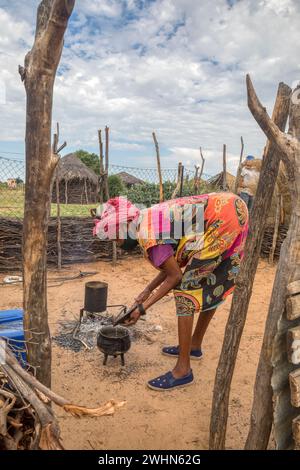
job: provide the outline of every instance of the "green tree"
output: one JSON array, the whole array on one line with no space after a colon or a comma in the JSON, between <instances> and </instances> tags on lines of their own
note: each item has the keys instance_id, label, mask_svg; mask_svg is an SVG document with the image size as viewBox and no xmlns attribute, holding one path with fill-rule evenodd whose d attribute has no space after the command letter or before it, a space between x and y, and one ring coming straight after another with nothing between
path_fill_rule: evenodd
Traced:
<instances>
[{"instance_id":1,"label":"green tree","mask_svg":"<svg viewBox=\"0 0 300 470\"><path fill-rule=\"evenodd\" d=\"M98 155L94 153L90 153L81 149L77 151L76 150L75 154L85 165L91 169L98 175L100 174L100 164L99 157Z\"/></svg>"},{"instance_id":2,"label":"green tree","mask_svg":"<svg viewBox=\"0 0 300 470\"><path fill-rule=\"evenodd\" d=\"M109 195L112 198L122 195L126 195L126 188L123 182L119 176L115 175L112 175L108 177Z\"/></svg>"}]
</instances>

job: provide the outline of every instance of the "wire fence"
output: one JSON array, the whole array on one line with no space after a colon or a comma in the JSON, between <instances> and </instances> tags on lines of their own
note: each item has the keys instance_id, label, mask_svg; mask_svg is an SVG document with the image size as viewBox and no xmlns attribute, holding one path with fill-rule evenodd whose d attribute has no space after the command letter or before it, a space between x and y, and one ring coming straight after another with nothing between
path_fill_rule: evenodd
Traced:
<instances>
[{"instance_id":1,"label":"wire fence","mask_svg":"<svg viewBox=\"0 0 300 470\"><path fill-rule=\"evenodd\" d=\"M159 177L158 172L156 168L147 168L127 167L116 165L110 165L109 170L109 174L121 175L125 173L138 179L141 183L145 182L155 184L159 184ZM169 182L174 183L177 181L178 169L176 168L168 168L161 170L163 182ZM192 179L195 175L195 171L189 168L184 168L184 177L188 179ZM204 173L203 172L202 177L204 180L208 180L212 176Z\"/></svg>"},{"instance_id":2,"label":"wire fence","mask_svg":"<svg viewBox=\"0 0 300 470\"><path fill-rule=\"evenodd\" d=\"M13 159L0 156L0 219L6 218L15 219L23 219L24 211L25 189L25 162L20 160ZM118 175L122 181L129 197L136 197L138 202L147 205L155 202L156 193L159 194L158 184L159 182L159 176L156 168L127 167L113 164L109 168L109 175ZM67 204L60 204L61 217L88 217L90 214L90 208L95 207L95 203L88 204L86 200L81 204L71 202ZM178 168L162 169L162 179L170 193L177 180ZM185 181L192 181L194 177L195 171L186 167L184 174ZM57 208L56 200L53 196L51 207L51 216L56 218ZM204 173L202 177L205 181L210 176ZM74 185L81 185L80 181L71 183ZM149 184L154 186L149 188Z\"/></svg>"},{"instance_id":3,"label":"wire fence","mask_svg":"<svg viewBox=\"0 0 300 470\"><path fill-rule=\"evenodd\" d=\"M8 159L9 158L0 157L0 218L23 218L25 189L25 166L23 161Z\"/></svg>"}]
</instances>

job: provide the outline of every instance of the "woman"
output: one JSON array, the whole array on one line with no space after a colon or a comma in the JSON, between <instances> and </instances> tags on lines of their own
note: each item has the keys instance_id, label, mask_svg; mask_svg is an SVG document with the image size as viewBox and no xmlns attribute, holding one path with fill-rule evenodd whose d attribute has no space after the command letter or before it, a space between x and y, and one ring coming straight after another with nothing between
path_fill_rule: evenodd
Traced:
<instances>
[{"instance_id":1,"label":"woman","mask_svg":"<svg viewBox=\"0 0 300 470\"><path fill-rule=\"evenodd\" d=\"M179 346L163 347L162 354L178 358L174 369L148 382L149 387L156 390L168 390L193 384L193 373L190 366L190 360L199 360L202 356L202 340L209 324L217 308L233 290L243 253L243 249L248 229L248 213L246 205L240 197L230 193L213 193L197 196L185 197L165 202L144 210L140 210L124 198L114 198L104 205L95 223L94 234L100 238L116 240L123 249L129 250L139 244L143 250L145 258L160 272L136 298L136 307L126 324L133 325L153 305L172 290L174 291L178 328ZM192 333L194 314L200 313L193 335ZM203 216L202 229L199 214ZM178 228L184 228L178 236Z\"/></svg>"}]
</instances>

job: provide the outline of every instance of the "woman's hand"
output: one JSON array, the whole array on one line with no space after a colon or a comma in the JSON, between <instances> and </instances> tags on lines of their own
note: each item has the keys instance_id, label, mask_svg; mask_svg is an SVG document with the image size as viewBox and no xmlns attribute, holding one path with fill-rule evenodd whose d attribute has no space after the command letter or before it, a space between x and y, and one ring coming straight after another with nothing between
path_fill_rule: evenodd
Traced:
<instances>
[{"instance_id":1,"label":"woman's hand","mask_svg":"<svg viewBox=\"0 0 300 470\"><path fill-rule=\"evenodd\" d=\"M135 299L135 302L136 300L137 304L141 304L148 299L151 293L151 291L149 287L146 287Z\"/></svg>"},{"instance_id":2,"label":"woman's hand","mask_svg":"<svg viewBox=\"0 0 300 470\"><path fill-rule=\"evenodd\" d=\"M130 315L129 319L128 319L124 321L124 325L129 326L134 325L139 319L141 315L137 307Z\"/></svg>"}]
</instances>

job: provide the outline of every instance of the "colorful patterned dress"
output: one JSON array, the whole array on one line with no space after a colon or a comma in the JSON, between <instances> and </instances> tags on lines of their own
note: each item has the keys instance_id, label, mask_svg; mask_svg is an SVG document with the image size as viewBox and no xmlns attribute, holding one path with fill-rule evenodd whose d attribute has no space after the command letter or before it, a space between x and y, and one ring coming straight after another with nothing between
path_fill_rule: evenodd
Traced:
<instances>
[{"instance_id":1,"label":"colorful patterned dress","mask_svg":"<svg viewBox=\"0 0 300 470\"><path fill-rule=\"evenodd\" d=\"M213 310L224 301L228 295L233 292L243 253L244 246L248 231L248 210L242 199L234 194L230 193L211 193L203 195L180 198L162 203L145 210L141 211L137 227L137 239L144 252L145 256L150 262L147 251L154 246L162 244L171 244L174 251L174 256L180 267L184 269L183 276L181 282L174 290L177 316L192 316L195 312ZM175 236L175 225L182 221L187 207L191 208L190 224L189 228L193 227L193 231L183 229L181 238ZM200 207L203 212L204 220L203 228L199 231L198 225L195 220L197 211Z\"/></svg>"}]
</instances>

